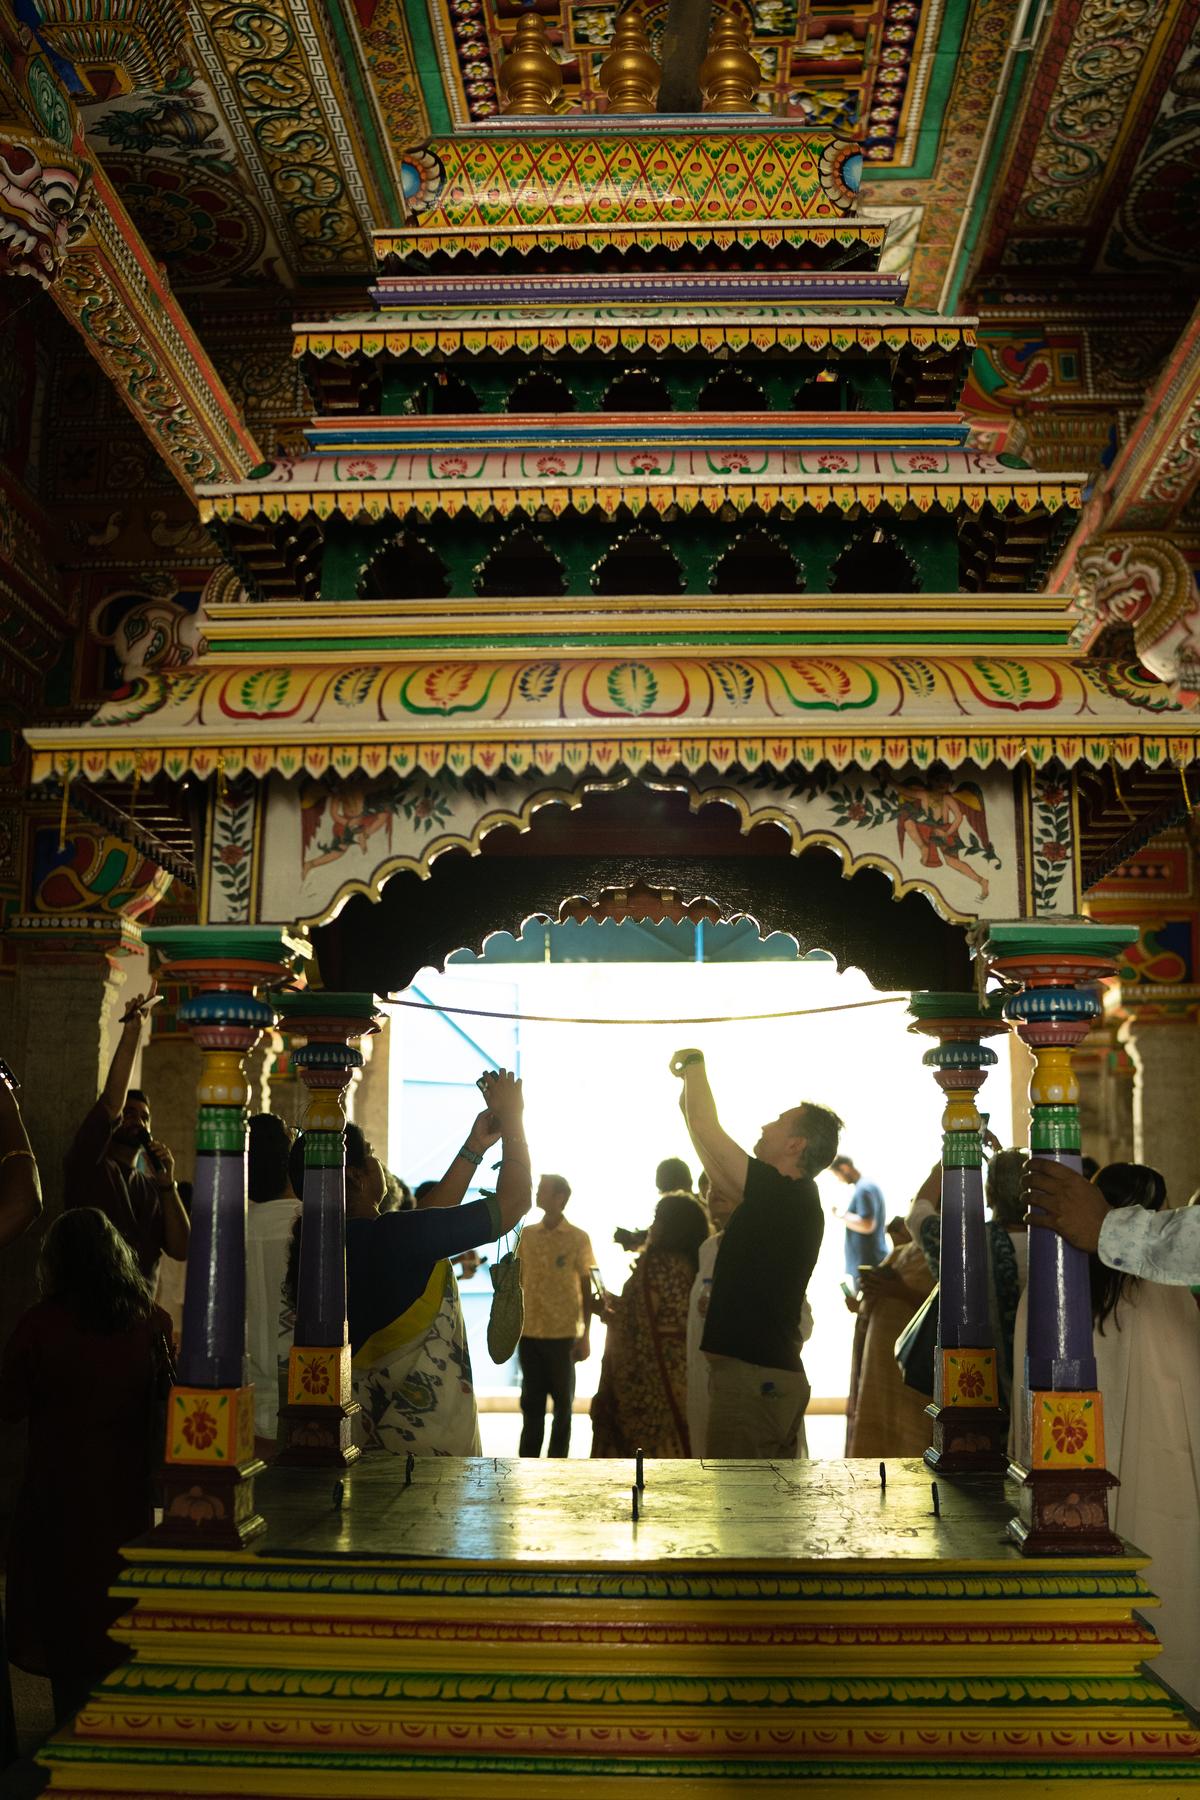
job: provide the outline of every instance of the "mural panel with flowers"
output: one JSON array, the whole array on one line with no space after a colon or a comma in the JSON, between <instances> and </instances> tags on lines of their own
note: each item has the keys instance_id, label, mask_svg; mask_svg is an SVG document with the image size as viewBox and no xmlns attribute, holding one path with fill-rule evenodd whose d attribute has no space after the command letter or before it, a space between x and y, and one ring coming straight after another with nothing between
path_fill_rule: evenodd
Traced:
<instances>
[{"instance_id":1,"label":"mural panel with flowers","mask_svg":"<svg viewBox=\"0 0 1200 1800\"><path fill-rule=\"evenodd\" d=\"M779 772L765 768L752 775L730 769L716 743L713 764L690 778L655 777L654 789L687 793L694 807L720 802L737 810L746 830L767 820L785 827L797 853L811 845L831 846L841 857L848 873L868 865L884 871L897 893L924 892L943 915L953 919L1010 918L1021 913L1022 873L1018 856L1014 776L1003 769L895 772L884 768ZM376 779L328 774L292 781L273 776L267 789L259 905L262 920L314 924L330 917L346 897L356 892L378 893L389 874L404 870L427 873L435 857L452 847L477 851L488 832L502 825L527 826L537 808L554 802L577 808L587 793L623 785L583 766L517 776L506 771L501 748L493 775L448 766L431 745L430 768ZM239 813L226 807L216 845L217 883L229 892L252 859L248 831ZM241 906L251 903L239 887Z\"/></svg>"}]
</instances>

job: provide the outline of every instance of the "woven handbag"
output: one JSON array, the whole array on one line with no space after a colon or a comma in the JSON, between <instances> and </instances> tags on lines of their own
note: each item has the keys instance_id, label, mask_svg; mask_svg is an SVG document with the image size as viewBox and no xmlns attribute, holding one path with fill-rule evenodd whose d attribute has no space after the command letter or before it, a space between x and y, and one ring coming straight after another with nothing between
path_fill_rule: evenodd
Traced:
<instances>
[{"instance_id":1,"label":"woven handbag","mask_svg":"<svg viewBox=\"0 0 1200 1800\"><path fill-rule=\"evenodd\" d=\"M493 1361L499 1365L506 1364L514 1354L523 1329L524 1315L520 1262L515 1247L491 1263L489 1269L494 1291L487 1327L487 1346Z\"/></svg>"}]
</instances>

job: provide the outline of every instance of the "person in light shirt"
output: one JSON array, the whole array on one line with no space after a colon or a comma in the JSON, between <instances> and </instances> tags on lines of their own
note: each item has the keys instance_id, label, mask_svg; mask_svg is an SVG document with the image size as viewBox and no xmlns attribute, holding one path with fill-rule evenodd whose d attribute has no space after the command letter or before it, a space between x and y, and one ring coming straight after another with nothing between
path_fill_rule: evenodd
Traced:
<instances>
[{"instance_id":1,"label":"person in light shirt","mask_svg":"<svg viewBox=\"0 0 1200 1800\"><path fill-rule=\"evenodd\" d=\"M539 1457L542 1448L547 1400L554 1402L548 1455L553 1458L569 1456L576 1363L590 1355L589 1325L592 1307L590 1273L596 1261L587 1232L567 1222L563 1216L571 1194L570 1184L561 1174L542 1175L535 1200L544 1217L523 1230L518 1248L524 1305L524 1325L518 1349L522 1373L521 1405L523 1423L518 1453L523 1457Z\"/></svg>"}]
</instances>

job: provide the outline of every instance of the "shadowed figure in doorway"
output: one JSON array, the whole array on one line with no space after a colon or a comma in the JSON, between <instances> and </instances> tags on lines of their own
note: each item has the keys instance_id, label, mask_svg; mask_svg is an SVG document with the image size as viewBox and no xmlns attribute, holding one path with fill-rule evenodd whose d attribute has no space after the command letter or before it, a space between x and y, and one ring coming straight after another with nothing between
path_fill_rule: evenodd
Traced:
<instances>
[{"instance_id":1,"label":"shadowed figure in doorway","mask_svg":"<svg viewBox=\"0 0 1200 1800\"><path fill-rule=\"evenodd\" d=\"M524 1304L524 1325L518 1348L522 1373L521 1406L523 1421L519 1449L521 1457L539 1457L542 1449L547 1399L554 1404L548 1456L565 1458L569 1453L576 1364L590 1355L591 1273L596 1259L587 1233L567 1222L563 1216L571 1193L570 1183L560 1174L545 1174L538 1184L537 1201L544 1218L524 1229L518 1249Z\"/></svg>"}]
</instances>

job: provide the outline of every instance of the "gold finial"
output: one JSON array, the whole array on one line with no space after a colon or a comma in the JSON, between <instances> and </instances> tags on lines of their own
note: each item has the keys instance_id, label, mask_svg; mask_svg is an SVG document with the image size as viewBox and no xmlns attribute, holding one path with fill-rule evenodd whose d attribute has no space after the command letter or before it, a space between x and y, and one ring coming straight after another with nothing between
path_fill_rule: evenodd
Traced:
<instances>
[{"instance_id":1,"label":"gold finial","mask_svg":"<svg viewBox=\"0 0 1200 1800\"><path fill-rule=\"evenodd\" d=\"M763 79L756 60L749 50L747 27L729 12L718 16L710 37L709 51L699 71L706 112L747 112L753 110L754 97Z\"/></svg>"},{"instance_id":2,"label":"gold finial","mask_svg":"<svg viewBox=\"0 0 1200 1800\"><path fill-rule=\"evenodd\" d=\"M534 9L524 13L516 26L511 49L499 67L498 82L505 101L504 115L541 115L553 112L562 93L563 81L559 64L550 52L543 19Z\"/></svg>"},{"instance_id":3,"label":"gold finial","mask_svg":"<svg viewBox=\"0 0 1200 1800\"><path fill-rule=\"evenodd\" d=\"M627 10L616 22L610 50L600 68L599 82L607 97L606 112L612 114L647 113L652 111L662 73L651 51L642 21Z\"/></svg>"}]
</instances>

